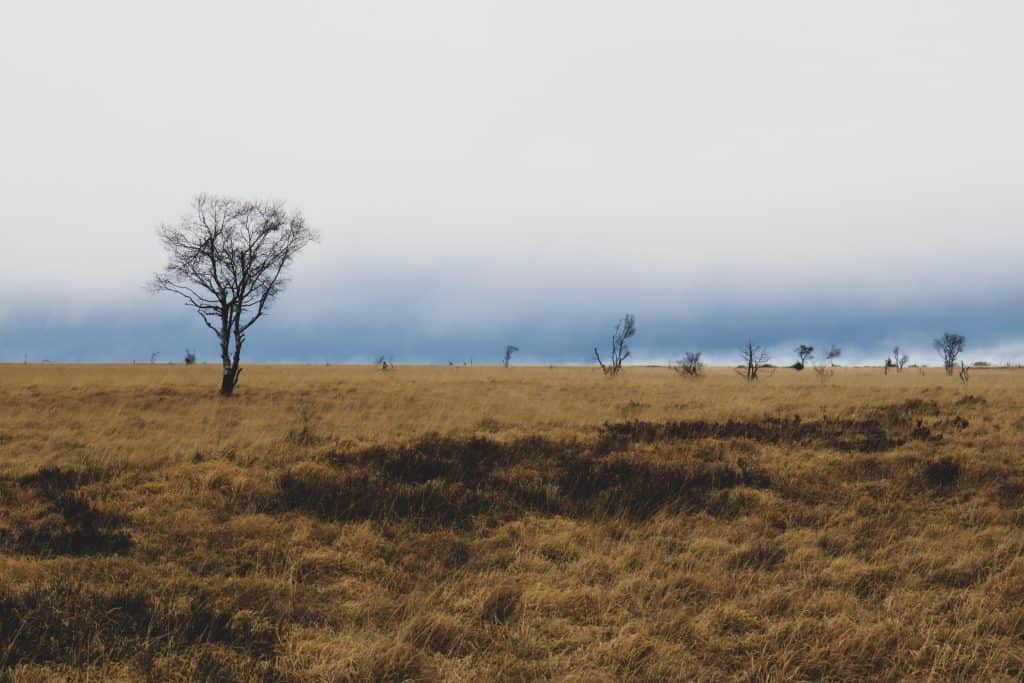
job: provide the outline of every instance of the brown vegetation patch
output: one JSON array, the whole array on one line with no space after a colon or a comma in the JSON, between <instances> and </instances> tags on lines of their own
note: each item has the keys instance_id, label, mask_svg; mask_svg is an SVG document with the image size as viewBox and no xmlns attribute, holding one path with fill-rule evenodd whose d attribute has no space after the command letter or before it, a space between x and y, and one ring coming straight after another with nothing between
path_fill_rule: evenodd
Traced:
<instances>
[{"instance_id":1,"label":"brown vegetation patch","mask_svg":"<svg viewBox=\"0 0 1024 683\"><path fill-rule=\"evenodd\" d=\"M3 655L7 665L56 661L79 667L101 657L113 659L133 659L163 638L166 642L161 648L181 649L204 643L223 643L244 652L251 658L265 659L273 653L278 634L276 625L261 614L219 600L200 585L192 585L188 600L163 601L154 591L158 587L141 581L98 588L72 578L54 578L47 581L39 580L20 590L0 586L0 632L3 636Z\"/></svg>"},{"instance_id":2,"label":"brown vegetation patch","mask_svg":"<svg viewBox=\"0 0 1024 683\"><path fill-rule=\"evenodd\" d=\"M742 510L741 500L718 496L714 492L740 487L764 488L770 485L770 477L759 465L743 457L731 457L726 449L703 449L696 455L651 459L628 450L633 445L702 440L712 444L733 441L870 453L889 450L911 441L936 442L943 437L915 417L932 412L937 403L918 400L879 409L879 417L808 420L767 416L757 420L642 422L605 423L595 441L556 440L535 436L502 441L480 436L462 437L431 435L402 446L375 446L354 452L331 452L325 458L333 467L309 463L295 465L279 477L277 495L260 506L267 511L305 510L330 520L411 519L421 524L467 526L479 515L509 519L530 512L576 516L625 516L642 519L662 510L688 511L705 510L717 516L735 515ZM941 474L925 474L929 483Z\"/></svg>"},{"instance_id":3,"label":"brown vegetation patch","mask_svg":"<svg viewBox=\"0 0 1024 683\"><path fill-rule=\"evenodd\" d=\"M840 451L875 452L890 450L911 440L939 440L941 435L933 433L919 421L909 429L905 423L891 423L887 426L881 418L860 419L846 418L823 418L819 420L804 420L797 416L792 418L765 416L758 420L730 420L723 422L700 420L688 420L657 423L638 421L605 424L597 446L598 452L608 452L621 449L628 443L709 439L743 439L765 444L828 448Z\"/></svg>"},{"instance_id":4,"label":"brown vegetation patch","mask_svg":"<svg viewBox=\"0 0 1024 683\"><path fill-rule=\"evenodd\" d=\"M947 455L935 459L925 463L923 470L923 476L926 483L932 487L949 488L956 484L962 473L963 468L959 460L952 456Z\"/></svg>"},{"instance_id":5,"label":"brown vegetation patch","mask_svg":"<svg viewBox=\"0 0 1024 683\"><path fill-rule=\"evenodd\" d=\"M663 509L692 510L723 503L710 496L714 491L738 486L765 487L769 476L752 462L719 454L721 459L684 457L656 458L627 453L606 453L577 441L563 442L534 437L505 442L478 437L463 439L433 435L405 447L376 447L350 454L332 454L327 457L333 468L311 463L297 464L279 477L277 495L263 505L266 510L305 510L332 520L401 518L416 520L423 524L466 526L478 515L508 519L530 512L590 517L624 515L641 519Z\"/></svg>"},{"instance_id":6,"label":"brown vegetation patch","mask_svg":"<svg viewBox=\"0 0 1024 683\"><path fill-rule=\"evenodd\" d=\"M0 546L12 552L46 556L59 555L73 555L77 556L126 552L132 545L131 536L121 528L129 521L126 516L98 505L78 488L89 483L103 479L106 473L98 470L65 470L56 467L43 469L14 481L0 481L0 500L16 504L6 525L0 526Z\"/></svg>"}]
</instances>

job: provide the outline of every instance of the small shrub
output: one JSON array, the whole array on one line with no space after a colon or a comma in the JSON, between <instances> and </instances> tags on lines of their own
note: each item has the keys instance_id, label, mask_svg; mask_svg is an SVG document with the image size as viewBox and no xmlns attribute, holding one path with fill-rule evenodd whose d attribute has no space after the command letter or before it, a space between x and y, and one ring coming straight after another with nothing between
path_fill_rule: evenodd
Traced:
<instances>
[{"instance_id":1,"label":"small shrub","mask_svg":"<svg viewBox=\"0 0 1024 683\"><path fill-rule=\"evenodd\" d=\"M676 362L674 368L679 375L685 378L698 378L702 376L704 371L704 365L701 359L701 352L686 352L681 360Z\"/></svg>"}]
</instances>

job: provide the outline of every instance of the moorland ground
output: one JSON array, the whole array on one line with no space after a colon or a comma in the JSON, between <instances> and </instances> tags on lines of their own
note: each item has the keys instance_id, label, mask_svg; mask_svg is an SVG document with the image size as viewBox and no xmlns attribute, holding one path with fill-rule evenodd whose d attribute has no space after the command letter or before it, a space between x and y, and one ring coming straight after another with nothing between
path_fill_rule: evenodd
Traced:
<instances>
[{"instance_id":1,"label":"moorland ground","mask_svg":"<svg viewBox=\"0 0 1024 683\"><path fill-rule=\"evenodd\" d=\"M349 681L453 680L742 680L1019 679L1024 668L1024 371L975 370L968 387L936 370L883 374L880 369L841 369L824 383L811 371L782 370L749 385L727 368L690 382L663 368L629 368L612 380L591 368L400 367L388 373L365 367L249 366L233 399L217 397L217 366L58 366L0 365L0 679Z\"/></svg>"}]
</instances>

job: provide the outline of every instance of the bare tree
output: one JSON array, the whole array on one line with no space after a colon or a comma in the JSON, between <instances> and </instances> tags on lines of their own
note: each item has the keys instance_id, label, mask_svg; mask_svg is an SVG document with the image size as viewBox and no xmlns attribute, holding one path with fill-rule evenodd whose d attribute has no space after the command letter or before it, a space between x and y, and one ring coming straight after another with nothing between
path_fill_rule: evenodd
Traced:
<instances>
[{"instance_id":1,"label":"bare tree","mask_svg":"<svg viewBox=\"0 0 1024 683\"><path fill-rule=\"evenodd\" d=\"M298 212L287 213L282 203L240 200L200 194L193 202L192 210L175 225L163 225L158 233L168 257L168 264L150 283L153 292L171 292L183 298L187 306L194 308L219 341L223 371L220 393L224 396L231 396L239 378L241 352L247 332L284 288L286 269L299 251L318 238Z\"/></svg>"},{"instance_id":2,"label":"bare tree","mask_svg":"<svg viewBox=\"0 0 1024 683\"><path fill-rule=\"evenodd\" d=\"M830 366L835 366L835 360L840 357L842 352L840 347L832 344L826 353L826 360Z\"/></svg>"},{"instance_id":3,"label":"bare tree","mask_svg":"<svg viewBox=\"0 0 1024 683\"><path fill-rule=\"evenodd\" d=\"M503 366L507 369L510 365L511 357L513 353L515 353L519 351L518 347L511 345L507 345L504 356L503 361Z\"/></svg>"},{"instance_id":4,"label":"bare tree","mask_svg":"<svg viewBox=\"0 0 1024 683\"><path fill-rule=\"evenodd\" d=\"M893 357L892 364L896 369L897 373L901 373L904 368L907 364L909 359L908 354L902 353L901 346L897 345L893 347Z\"/></svg>"},{"instance_id":5,"label":"bare tree","mask_svg":"<svg viewBox=\"0 0 1024 683\"><path fill-rule=\"evenodd\" d=\"M757 380L761 369L767 364L770 359L766 349L762 346L750 341L740 349L740 356L743 364L737 370L738 374L744 377L748 382Z\"/></svg>"},{"instance_id":6,"label":"bare tree","mask_svg":"<svg viewBox=\"0 0 1024 683\"><path fill-rule=\"evenodd\" d=\"M196 361L196 356L195 352L186 348L184 360L185 365L194 365Z\"/></svg>"},{"instance_id":7,"label":"bare tree","mask_svg":"<svg viewBox=\"0 0 1024 683\"><path fill-rule=\"evenodd\" d=\"M793 367L798 370L803 370L806 365L813 358L814 346L802 344L795 349L795 352L798 356L798 362Z\"/></svg>"},{"instance_id":8,"label":"bare tree","mask_svg":"<svg viewBox=\"0 0 1024 683\"><path fill-rule=\"evenodd\" d=\"M596 346L594 350L594 356L605 374L611 376L617 375L621 370L623 363L631 354L627 341L636 334L636 320L634 315L627 313L617 324L613 333L611 346L610 359L607 366L603 361Z\"/></svg>"},{"instance_id":9,"label":"bare tree","mask_svg":"<svg viewBox=\"0 0 1024 683\"><path fill-rule=\"evenodd\" d=\"M701 359L701 352L686 352L681 360L676 362L674 368L681 376L689 378L699 378L703 373L704 365Z\"/></svg>"},{"instance_id":10,"label":"bare tree","mask_svg":"<svg viewBox=\"0 0 1024 683\"><path fill-rule=\"evenodd\" d=\"M952 376L960 353L962 352L966 341L965 337L959 334L946 332L941 337L934 340L933 344L936 350L942 358L944 367L947 375Z\"/></svg>"}]
</instances>

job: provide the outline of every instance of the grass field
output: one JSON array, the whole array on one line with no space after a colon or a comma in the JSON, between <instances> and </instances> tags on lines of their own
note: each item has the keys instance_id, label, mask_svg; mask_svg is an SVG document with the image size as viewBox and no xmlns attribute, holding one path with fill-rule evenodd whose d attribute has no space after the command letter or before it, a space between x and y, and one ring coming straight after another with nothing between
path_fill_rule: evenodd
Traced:
<instances>
[{"instance_id":1,"label":"grass field","mask_svg":"<svg viewBox=\"0 0 1024 683\"><path fill-rule=\"evenodd\" d=\"M364 367L249 366L233 399L217 398L218 368L211 366L6 366L0 369L0 678L16 680L484 681L1021 679L1024 670L1024 371L975 370L968 387L936 370L883 374L880 369L841 369L825 384L811 371L780 370L750 386L726 368L693 382L660 368L629 368L612 380L589 368L400 367L387 373Z\"/></svg>"}]
</instances>

